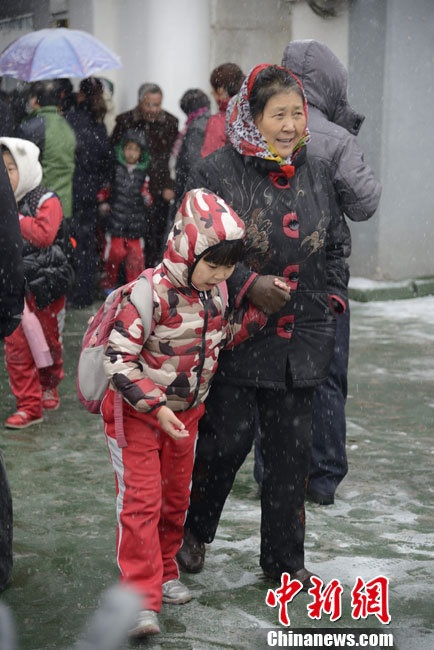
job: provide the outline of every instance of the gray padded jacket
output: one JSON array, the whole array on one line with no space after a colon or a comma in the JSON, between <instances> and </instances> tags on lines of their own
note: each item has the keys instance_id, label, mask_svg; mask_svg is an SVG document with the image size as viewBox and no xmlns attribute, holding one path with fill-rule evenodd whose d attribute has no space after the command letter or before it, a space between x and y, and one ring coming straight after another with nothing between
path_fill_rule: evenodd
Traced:
<instances>
[{"instance_id":1,"label":"gray padded jacket","mask_svg":"<svg viewBox=\"0 0 434 650\"><path fill-rule=\"evenodd\" d=\"M288 68L301 80L308 103L308 125L311 136L311 140L307 146L308 156L320 158L329 165L338 204L342 212L353 221L363 221L369 219L377 209L381 193L381 185L377 182L371 169L364 161L364 157L355 137L358 133L365 117L355 112L349 104L347 98L347 88L348 76L345 67L327 46L315 40L296 40L289 43L284 51L282 65ZM351 250L351 236L347 225L347 233L344 249L344 257L349 257Z\"/></svg>"}]
</instances>

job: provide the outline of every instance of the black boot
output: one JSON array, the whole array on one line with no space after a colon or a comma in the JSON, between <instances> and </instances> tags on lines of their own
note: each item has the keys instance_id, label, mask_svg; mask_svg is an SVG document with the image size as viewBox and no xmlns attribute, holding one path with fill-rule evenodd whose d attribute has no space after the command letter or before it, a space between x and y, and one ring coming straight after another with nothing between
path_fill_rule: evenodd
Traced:
<instances>
[{"instance_id":1,"label":"black boot","mask_svg":"<svg viewBox=\"0 0 434 650\"><path fill-rule=\"evenodd\" d=\"M198 573L202 571L204 563L205 553L205 544L197 539L190 529L185 528L184 533L183 542L181 547L176 556L177 561L182 568L189 573Z\"/></svg>"},{"instance_id":2,"label":"black boot","mask_svg":"<svg viewBox=\"0 0 434 650\"><path fill-rule=\"evenodd\" d=\"M302 584L302 591L306 591L315 585L311 581L312 577L319 577L318 575L313 573L309 571L305 568L302 568L294 572L290 573L290 580L299 580ZM263 570L265 576L277 582L281 582L281 573L276 573Z\"/></svg>"}]
</instances>

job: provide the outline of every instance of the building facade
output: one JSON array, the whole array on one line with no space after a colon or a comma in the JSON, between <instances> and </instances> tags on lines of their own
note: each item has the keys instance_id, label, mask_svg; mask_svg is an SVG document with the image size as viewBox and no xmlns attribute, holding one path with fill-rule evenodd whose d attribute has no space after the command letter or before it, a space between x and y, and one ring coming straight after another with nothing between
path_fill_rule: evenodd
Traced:
<instances>
[{"instance_id":1,"label":"building facade","mask_svg":"<svg viewBox=\"0 0 434 650\"><path fill-rule=\"evenodd\" d=\"M215 66L227 61L237 62L246 71L261 62L279 63L285 46L291 39L314 38L327 44L349 69L349 98L355 109L367 115L358 138L366 158L383 184L383 194L378 213L368 222L351 225L353 240L351 274L376 279L399 279L434 275L434 257L430 251L434 234L434 221L429 192L434 170L434 101L434 2L430 0L301 0L143 0L3 0L0 4L0 50L22 33L49 26L66 26L91 32L121 56L123 69L105 73L115 86L114 102L119 112L136 105L138 87L145 81L157 82L163 89L165 108L179 117L181 126L185 118L179 107L179 99L187 88L198 87L209 93L209 73Z\"/></svg>"}]
</instances>

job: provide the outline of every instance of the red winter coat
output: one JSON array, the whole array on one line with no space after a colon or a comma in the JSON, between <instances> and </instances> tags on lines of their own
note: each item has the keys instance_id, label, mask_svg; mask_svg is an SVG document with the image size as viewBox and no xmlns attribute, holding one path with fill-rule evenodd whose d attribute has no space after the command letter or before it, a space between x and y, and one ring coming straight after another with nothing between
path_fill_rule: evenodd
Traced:
<instances>
[{"instance_id":1,"label":"red winter coat","mask_svg":"<svg viewBox=\"0 0 434 650\"><path fill-rule=\"evenodd\" d=\"M230 100L228 99L219 103L219 112L209 118L205 132L204 142L201 151L201 156L204 157L221 148L227 143L226 128L226 109Z\"/></svg>"},{"instance_id":2,"label":"red winter coat","mask_svg":"<svg viewBox=\"0 0 434 650\"><path fill-rule=\"evenodd\" d=\"M139 411L151 412L166 404L173 410L182 411L201 404L208 394L210 382L216 370L219 351L224 347L233 347L258 331L266 323L266 316L245 300L236 311L230 314L217 285L209 292L197 291L190 281L195 264L207 249L224 240L240 239L244 237L244 226L235 213L218 197L206 190L195 189L187 194L176 217L162 262L154 271L153 280L154 319L156 326L148 339L144 342L142 325L138 312L130 300L131 287L126 290L106 350L105 370L110 378L110 388L118 390L126 401Z\"/></svg>"}]
</instances>

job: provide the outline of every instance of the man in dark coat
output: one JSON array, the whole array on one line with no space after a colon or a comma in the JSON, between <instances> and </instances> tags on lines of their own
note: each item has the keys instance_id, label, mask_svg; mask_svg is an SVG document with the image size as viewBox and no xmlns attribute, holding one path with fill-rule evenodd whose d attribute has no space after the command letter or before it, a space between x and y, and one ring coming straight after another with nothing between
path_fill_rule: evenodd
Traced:
<instances>
[{"instance_id":1,"label":"man in dark coat","mask_svg":"<svg viewBox=\"0 0 434 650\"><path fill-rule=\"evenodd\" d=\"M347 100L347 72L344 66L327 46L314 40L297 40L289 43L283 53L282 65L298 76L304 88L308 104L311 141L308 145L308 155L320 159L328 165L332 175L335 199L341 212L354 221L363 221L369 219L377 209L381 193L381 187L369 166L365 164L363 155L356 138L365 117L353 111ZM348 471L345 446L346 432L345 409L349 347L349 334L350 312L347 304L346 312L337 320L336 342L334 355L327 380L315 389L312 426L313 446L307 496L310 500L324 505L333 503L336 488ZM351 234L344 220L346 233L344 251L345 257L349 258L351 251Z\"/></svg>"},{"instance_id":2,"label":"man in dark coat","mask_svg":"<svg viewBox=\"0 0 434 650\"><path fill-rule=\"evenodd\" d=\"M151 220L152 228L148 236L146 256L147 264L154 265L158 260L162 245L168 217L169 205L174 198L174 184L169 171L169 159L172 148L178 133L178 119L162 108L162 90L157 84L145 83L140 86L138 96L138 103L135 108L117 116L116 123L111 139L113 145L118 144L126 130L132 129L141 132L145 138L151 158L149 170L150 182L150 190L153 200Z\"/></svg>"},{"instance_id":3,"label":"man in dark coat","mask_svg":"<svg viewBox=\"0 0 434 650\"><path fill-rule=\"evenodd\" d=\"M22 255L22 240L16 203L3 161L0 155L0 203L2 210L0 222L0 239L1 245L0 268L0 339L10 335L21 322L21 316L24 306L24 275ZM13 533L12 500L1 449L0 451L0 590L4 590L12 571L12 539Z\"/></svg>"}]
</instances>

